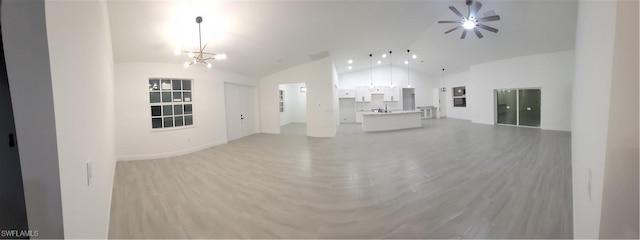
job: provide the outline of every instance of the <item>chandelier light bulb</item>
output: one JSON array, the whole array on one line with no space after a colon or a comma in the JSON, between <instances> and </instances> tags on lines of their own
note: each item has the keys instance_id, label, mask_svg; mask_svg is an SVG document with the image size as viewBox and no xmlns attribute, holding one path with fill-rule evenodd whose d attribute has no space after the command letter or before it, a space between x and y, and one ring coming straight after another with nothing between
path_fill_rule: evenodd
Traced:
<instances>
[{"instance_id":1,"label":"chandelier light bulb","mask_svg":"<svg viewBox=\"0 0 640 240\"><path fill-rule=\"evenodd\" d=\"M216 54L214 57L214 59L219 60L223 60L227 59L227 55L225 54Z\"/></svg>"},{"instance_id":2,"label":"chandelier light bulb","mask_svg":"<svg viewBox=\"0 0 640 240\"><path fill-rule=\"evenodd\" d=\"M193 52L189 52L188 55L191 59L192 58L195 56Z\"/></svg>"},{"instance_id":3,"label":"chandelier light bulb","mask_svg":"<svg viewBox=\"0 0 640 240\"><path fill-rule=\"evenodd\" d=\"M180 47L176 47L174 50L174 54L176 55L180 55L181 51L182 52Z\"/></svg>"},{"instance_id":4,"label":"chandelier light bulb","mask_svg":"<svg viewBox=\"0 0 640 240\"><path fill-rule=\"evenodd\" d=\"M412 56L413 59L417 59L417 55L415 54L413 55Z\"/></svg>"},{"instance_id":5,"label":"chandelier light bulb","mask_svg":"<svg viewBox=\"0 0 640 240\"><path fill-rule=\"evenodd\" d=\"M408 62L410 61L406 60L403 62L408 65L410 63Z\"/></svg>"},{"instance_id":6,"label":"chandelier light bulb","mask_svg":"<svg viewBox=\"0 0 640 240\"><path fill-rule=\"evenodd\" d=\"M348 60L348 64L352 64L353 62L353 60Z\"/></svg>"},{"instance_id":7,"label":"chandelier light bulb","mask_svg":"<svg viewBox=\"0 0 640 240\"><path fill-rule=\"evenodd\" d=\"M378 64L381 64L382 62L380 60L376 63Z\"/></svg>"},{"instance_id":8,"label":"chandelier light bulb","mask_svg":"<svg viewBox=\"0 0 640 240\"><path fill-rule=\"evenodd\" d=\"M475 28L476 25L474 21L468 19L464 21L462 25L463 27L464 28L468 30Z\"/></svg>"},{"instance_id":9,"label":"chandelier light bulb","mask_svg":"<svg viewBox=\"0 0 640 240\"><path fill-rule=\"evenodd\" d=\"M212 64L211 63L207 63L207 68L212 68Z\"/></svg>"},{"instance_id":10,"label":"chandelier light bulb","mask_svg":"<svg viewBox=\"0 0 640 240\"><path fill-rule=\"evenodd\" d=\"M382 58L386 58L387 56L388 55L384 54L383 53Z\"/></svg>"},{"instance_id":11,"label":"chandelier light bulb","mask_svg":"<svg viewBox=\"0 0 640 240\"><path fill-rule=\"evenodd\" d=\"M348 70L351 70L352 68L352 66L348 66Z\"/></svg>"},{"instance_id":12,"label":"chandelier light bulb","mask_svg":"<svg viewBox=\"0 0 640 240\"><path fill-rule=\"evenodd\" d=\"M411 85L409 84L408 83L407 88L411 88Z\"/></svg>"},{"instance_id":13,"label":"chandelier light bulb","mask_svg":"<svg viewBox=\"0 0 640 240\"><path fill-rule=\"evenodd\" d=\"M184 62L183 66L185 67L183 68L187 68L191 65L190 64L189 62Z\"/></svg>"}]
</instances>

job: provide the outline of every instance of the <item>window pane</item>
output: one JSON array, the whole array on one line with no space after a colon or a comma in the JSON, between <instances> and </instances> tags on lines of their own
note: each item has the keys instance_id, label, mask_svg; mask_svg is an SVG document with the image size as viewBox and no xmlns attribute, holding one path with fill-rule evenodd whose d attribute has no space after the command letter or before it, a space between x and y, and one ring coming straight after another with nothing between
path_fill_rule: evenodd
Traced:
<instances>
[{"instance_id":1,"label":"window pane","mask_svg":"<svg viewBox=\"0 0 640 240\"><path fill-rule=\"evenodd\" d=\"M171 100L172 97L171 92L162 92L162 102L171 102L172 98Z\"/></svg>"},{"instance_id":2,"label":"window pane","mask_svg":"<svg viewBox=\"0 0 640 240\"><path fill-rule=\"evenodd\" d=\"M182 102L182 93L180 92L174 92L173 95L173 102Z\"/></svg>"},{"instance_id":3,"label":"window pane","mask_svg":"<svg viewBox=\"0 0 640 240\"><path fill-rule=\"evenodd\" d=\"M164 126L165 128L169 127L173 127L173 117L164 117Z\"/></svg>"},{"instance_id":4,"label":"window pane","mask_svg":"<svg viewBox=\"0 0 640 240\"><path fill-rule=\"evenodd\" d=\"M191 104L188 104L184 105L184 114L192 114L192 106Z\"/></svg>"},{"instance_id":5,"label":"window pane","mask_svg":"<svg viewBox=\"0 0 640 240\"><path fill-rule=\"evenodd\" d=\"M150 103L159 103L160 101L160 93L158 92L150 92Z\"/></svg>"},{"instance_id":6,"label":"window pane","mask_svg":"<svg viewBox=\"0 0 640 240\"><path fill-rule=\"evenodd\" d=\"M151 106L151 116L161 116L161 107L159 106Z\"/></svg>"},{"instance_id":7,"label":"window pane","mask_svg":"<svg viewBox=\"0 0 640 240\"><path fill-rule=\"evenodd\" d=\"M174 105L174 115L182 115L183 113L183 105Z\"/></svg>"},{"instance_id":8,"label":"window pane","mask_svg":"<svg viewBox=\"0 0 640 240\"><path fill-rule=\"evenodd\" d=\"M516 94L516 90L497 90L497 123L502 124L506 124L517 125L517 117Z\"/></svg>"},{"instance_id":9,"label":"window pane","mask_svg":"<svg viewBox=\"0 0 640 240\"><path fill-rule=\"evenodd\" d=\"M185 125L193 125L193 116L191 115L186 115L185 117L184 115L184 119Z\"/></svg>"},{"instance_id":10,"label":"window pane","mask_svg":"<svg viewBox=\"0 0 640 240\"><path fill-rule=\"evenodd\" d=\"M166 105L164 106L163 107L163 116L169 116L173 115L173 109L172 105Z\"/></svg>"},{"instance_id":11,"label":"window pane","mask_svg":"<svg viewBox=\"0 0 640 240\"><path fill-rule=\"evenodd\" d=\"M183 123L183 118L182 116L179 116L175 117L175 126L181 126L185 125Z\"/></svg>"},{"instance_id":12,"label":"window pane","mask_svg":"<svg viewBox=\"0 0 640 240\"><path fill-rule=\"evenodd\" d=\"M173 90L182 90L182 84L181 82L183 81L179 80L174 80L172 81L173 85Z\"/></svg>"},{"instance_id":13,"label":"window pane","mask_svg":"<svg viewBox=\"0 0 640 240\"><path fill-rule=\"evenodd\" d=\"M156 91L160 89L160 81L157 79L151 79L153 80L149 80L149 90L152 91Z\"/></svg>"},{"instance_id":14,"label":"window pane","mask_svg":"<svg viewBox=\"0 0 640 240\"><path fill-rule=\"evenodd\" d=\"M162 80L161 83L162 81L161 88L163 90L171 90L171 80Z\"/></svg>"},{"instance_id":15,"label":"window pane","mask_svg":"<svg viewBox=\"0 0 640 240\"><path fill-rule=\"evenodd\" d=\"M162 118L152 118L152 128L162 128Z\"/></svg>"},{"instance_id":16,"label":"window pane","mask_svg":"<svg viewBox=\"0 0 640 240\"><path fill-rule=\"evenodd\" d=\"M183 90L191 90L191 80L183 80L182 82Z\"/></svg>"},{"instance_id":17,"label":"window pane","mask_svg":"<svg viewBox=\"0 0 640 240\"><path fill-rule=\"evenodd\" d=\"M523 126L532 126L536 127L540 126L540 107L541 91L538 89L528 89L524 90L519 90L519 124Z\"/></svg>"},{"instance_id":18,"label":"window pane","mask_svg":"<svg viewBox=\"0 0 640 240\"><path fill-rule=\"evenodd\" d=\"M191 96L191 92L184 92L183 95L184 102L190 102L192 101Z\"/></svg>"}]
</instances>

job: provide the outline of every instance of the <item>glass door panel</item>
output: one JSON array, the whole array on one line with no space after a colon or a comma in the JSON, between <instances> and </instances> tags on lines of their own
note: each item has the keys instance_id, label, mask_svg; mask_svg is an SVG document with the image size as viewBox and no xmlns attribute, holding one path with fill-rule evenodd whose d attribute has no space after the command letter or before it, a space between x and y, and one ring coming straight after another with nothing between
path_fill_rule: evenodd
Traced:
<instances>
[{"instance_id":1,"label":"glass door panel","mask_svg":"<svg viewBox=\"0 0 640 240\"><path fill-rule=\"evenodd\" d=\"M519 125L524 126L529 126L540 127L540 107L541 91L538 89L526 89L522 90L519 90Z\"/></svg>"},{"instance_id":2,"label":"glass door panel","mask_svg":"<svg viewBox=\"0 0 640 240\"><path fill-rule=\"evenodd\" d=\"M497 124L504 124L517 125L517 101L516 90L497 90Z\"/></svg>"}]
</instances>

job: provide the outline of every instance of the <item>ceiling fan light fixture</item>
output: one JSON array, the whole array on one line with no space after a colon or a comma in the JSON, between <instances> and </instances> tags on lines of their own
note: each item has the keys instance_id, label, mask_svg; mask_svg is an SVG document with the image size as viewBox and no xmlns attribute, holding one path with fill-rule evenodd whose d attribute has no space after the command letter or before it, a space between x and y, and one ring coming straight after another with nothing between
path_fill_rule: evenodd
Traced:
<instances>
[{"instance_id":1,"label":"ceiling fan light fixture","mask_svg":"<svg viewBox=\"0 0 640 240\"><path fill-rule=\"evenodd\" d=\"M475 28L476 26L476 25L475 21L468 19L464 21L462 25L464 29L470 30Z\"/></svg>"}]
</instances>

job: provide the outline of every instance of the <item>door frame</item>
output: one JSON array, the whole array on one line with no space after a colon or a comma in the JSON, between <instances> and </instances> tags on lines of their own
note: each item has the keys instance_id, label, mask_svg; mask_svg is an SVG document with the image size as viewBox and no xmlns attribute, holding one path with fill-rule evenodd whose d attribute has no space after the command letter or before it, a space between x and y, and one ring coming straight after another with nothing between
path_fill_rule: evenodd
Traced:
<instances>
[{"instance_id":1,"label":"door frame","mask_svg":"<svg viewBox=\"0 0 640 240\"><path fill-rule=\"evenodd\" d=\"M520 119L519 90L540 90L540 108L542 108L542 87L524 87L522 88L498 88L493 90L493 96L494 102L493 100L494 120L494 125L507 126L513 126L518 127L529 128L540 129L542 125L535 127L537 126L526 126L520 125ZM516 125L497 123L498 119L497 93L501 90L512 90L516 92ZM542 111L540 111L540 123L542 119Z\"/></svg>"}]
</instances>

